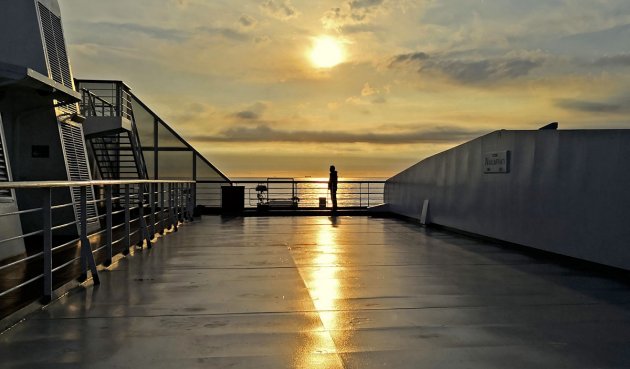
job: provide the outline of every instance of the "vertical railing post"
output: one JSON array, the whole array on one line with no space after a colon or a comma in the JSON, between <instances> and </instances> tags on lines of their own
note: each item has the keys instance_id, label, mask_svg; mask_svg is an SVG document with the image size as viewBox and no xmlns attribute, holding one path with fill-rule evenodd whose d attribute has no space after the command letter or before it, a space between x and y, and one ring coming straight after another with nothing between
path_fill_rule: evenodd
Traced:
<instances>
[{"instance_id":1,"label":"vertical railing post","mask_svg":"<svg viewBox=\"0 0 630 369\"><path fill-rule=\"evenodd\" d=\"M100 284L100 281L90 242L88 237L87 224L88 223L87 216L87 190L86 186L80 186L80 228L82 272L81 279L83 280L87 279L87 270L91 270L92 277L95 285Z\"/></svg>"},{"instance_id":2,"label":"vertical railing post","mask_svg":"<svg viewBox=\"0 0 630 369\"><path fill-rule=\"evenodd\" d=\"M360 185L359 192L359 207L362 207L362 195L363 197L362 187L363 183L361 182L358 184Z\"/></svg>"},{"instance_id":3,"label":"vertical railing post","mask_svg":"<svg viewBox=\"0 0 630 369\"><path fill-rule=\"evenodd\" d=\"M176 205L175 186L177 186L173 183L169 183L168 187L169 189L169 213L170 225L176 233L178 230L178 223L177 221L175 211L176 213Z\"/></svg>"},{"instance_id":4,"label":"vertical railing post","mask_svg":"<svg viewBox=\"0 0 630 369\"><path fill-rule=\"evenodd\" d=\"M124 188L124 204L125 208L124 215L124 230L125 234L124 241L124 247L123 254L125 255L129 254L131 246L131 238L130 215L130 209L131 205L130 194L130 185L125 183Z\"/></svg>"},{"instance_id":5,"label":"vertical railing post","mask_svg":"<svg viewBox=\"0 0 630 369\"><path fill-rule=\"evenodd\" d=\"M146 240L148 249L152 247L151 240L147 226L144 211L144 186L141 184L139 184L138 189L138 204L139 212L138 216L139 224L139 229L138 229L140 237L138 244L139 247L142 247L143 241Z\"/></svg>"},{"instance_id":6,"label":"vertical railing post","mask_svg":"<svg viewBox=\"0 0 630 369\"><path fill-rule=\"evenodd\" d=\"M195 220L194 219L196 207L197 189L196 182L193 182L191 185L192 189L191 206L191 219Z\"/></svg>"},{"instance_id":7,"label":"vertical railing post","mask_svg":"<svg viewBox=\"0 0 630 369\"><path fill-rule=\"evenodd\" d=\"M43 212L43 256L44 266L43 270L44 278L43 302L46 303L50 302L52 298L52 221L51 188L47 188L43 190L42 214Z\"/></svg>"},{"instance_id":8,"label":"vertical railing post","mask_svg":"<svg viewBox=\"0 0 630 369\"><path fill-rule=\"evenodd\" d=\"M368 182L367 185L368 185L367 196L367 205L369 208L370 204L370 199L371 195L370 186L370 182Z\"/></svg>"},{"instance_id":9,"label":"vertical railing post","mask_svg":"<svg viewBox=\"0 0 630 369\"><path fill-rule=\"evenodd\" d=\"M180 185L179 183L175 183L175 220L177 224L181 220L180 213Z\"/></svg>"},{"instance_id":10,"label":"vertical railing post","mask_svg":"<svg viewBox=\"0 0 630 369\"><path fill-rule=\"evenodd\" d=\"M106 185L105 188L106 222L105 238L106 246L106 256L105 265L107 266L111 265L113 257L113 248L112 241L113 243L112 230L113 226L112 213L112 185Z\"/></svg>"},{"instance_id":11,"label":"vertical railing post","mask_svg":"<svg viewBox=\"0 0 630 369\"><path fill-rule=\"evenodd\" d=\"M192 213L192 183L185 184L186 188L186 195L187 193L186 200L186 206L187 218L190 222L191 221L193 220Z\"/></svg>"},{"instance_id":12,"label":"vertical railing post","mask_svg":"<svg viewBox=\"0 0 630 369\"><path fill-rule=\"evenodd\" d=\"M160 191L160 208L159 223L160 225L159 230L159 234L163 236L166 225L164 218L164 212L165 196L164 192L165 188L164 183L160 183L159 185Z\"/></svg>"},{"instance_id":13,"label":"vertical railing post","mask_svg":"<svg viewBox=\"0 0 630 369\"><path fill-rule=\"evenodd\" d=\"M150 183L152 184L149 184L150 192L149 197L151 213L150 220L151 223L149 228L150 232L151 238L156 234L156 230L155 226L156 222L156 218L155 214L156 210L156 203L155 205L156 199L155 188L156 188L154 183Z\"/></svg>"},{"instance_id":14,"label":"vertical railing post","mask_svg":"<svg viewBox=\"0 0 630 369\"><path fill-rule=\"evenodd\" d=\"M185 216L185 202L184 204L185 195L184 184L180 182L179 187L179 198L180 214L180 218L182 222L182 223L186 221Z\"/></svg>"}]
</instances>

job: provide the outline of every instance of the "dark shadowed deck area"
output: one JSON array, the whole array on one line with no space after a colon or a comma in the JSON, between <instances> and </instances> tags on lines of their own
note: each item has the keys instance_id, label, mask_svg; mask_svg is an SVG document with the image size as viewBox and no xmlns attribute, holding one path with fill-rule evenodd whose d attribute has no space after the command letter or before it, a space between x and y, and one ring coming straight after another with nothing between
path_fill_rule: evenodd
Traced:
<instances>
[{"instance_id":1,"label":"dark shadowed deck area","mask_svg":"<svg viewBox=\"0 0 630 369\"><path fill-rule=\"evenodd\" d=\"M399 220L363 217L265 217L231 218L209 217L181 227L179 232L159 240L153 249L138 252L101 272L102 285L74 291L0 335L1 368L267 368L618 368L630 366L630 287L619 279L612 279L516 250L448 233L424 229Z\"/></svg>"}]
</instances>

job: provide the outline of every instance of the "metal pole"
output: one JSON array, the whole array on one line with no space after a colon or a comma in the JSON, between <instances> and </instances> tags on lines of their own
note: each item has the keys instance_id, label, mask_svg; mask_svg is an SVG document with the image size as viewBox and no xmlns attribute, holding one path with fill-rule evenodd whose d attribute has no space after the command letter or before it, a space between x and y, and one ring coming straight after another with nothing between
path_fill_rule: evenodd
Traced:
<instances>
[{"instance_id":1,"label":"metal pole","mask_svg":"<svg viewBox=\"0 0 630 369\"><path fill-rule=\"evenodd\" d=\"M370 182L368 182L367 184L368 186L368 190L367 201L368 203L367 205L369 208L370 204L370 193L371 195L370 188Z\"/></svg>"},{"instance_id":2,"label":"metal pole","mask_svg":"<svg viewBox=\"0 0 630 369\"><path fill-rule=\"evenodd\" d=\"M176 195L175 197L176 186L175 184L169 183L169 213L171 221L171 227L172 225L174 231L177 232L178 230L178 223L176 217Z\"/></svg>"},{"instance_id":3,"label":"metal pole","mask_svg":"<svg viewBox=\"0 0 630 369\"><path fill-rule=\"evenodd\" d=\"M156 222L155 211L156 213L156 196L155 191L156 187L154 183L150 183L149 186L150 191L149 195L150 207L151 211L150 222L150 227L149 228L151 237L152 239L156 232L155 224Z\"/></svg>"},{"instance_id":4,"label":"metal pole","mask_svg":"<svg viewBox=\"0 0 630 369\"><path fill-rule=\"evenodd\" d=\"M82 265L82 271L86 274L81 276L87 278L87 269L90 269L95 286L96 285L100 284L100 280L88 236L87 231L87 191L86 186L80 186L80 230L81 244L82 262L86 264Z\"/></svg>"},{"instance_id":5,"label":"metal pole","mask_svg":"<svg viewBox=\"0 0 630 369\"><path fill-rule=\"evenodd\" d=\"M159 230L159 234L163 236L165 228L166 225L164 219L164 203L165 205L164 192L165 188L164 183L160 183L160 208L159 223L160 225Z\"/></svg>"},{"instance_id":6,"label":"metal pole","mask_svg":"<svg viewBox=\"0 0 630 369\"><path fill-rule=\"evenodd\" d=\"M181 204L181 197L180 184L176 182L175 186L176 190L175 191L175 199L176 203L175 207L176 211L176 221L178 224L181 219L181 208L180 210Z\"/></svg>"},{"instance_id":7,"label":"metal pole","mask_svg":"<svg viewBox=\"0 0 630 369\"><path fill-rule=\"evenodd\" d=\"M138 189L138 202L139 212L138 216L139 224L139 232L140 238L138 246L142 248L143 240L146 240L148 249L152 247L151 241L151 237L149 236L149 232L147 228L146 220L144 214L144 186L141 184L139 184Z\"/></svg>"},{"instance_id":8,"label":"metal pole","mask_svg":"<svg viewBox=\"0 0 630 369\"><path fill-rule=\"evenodd\" d=\"M187 189L186 205L187 209L187 217L189 221L193 221L192 202L193 193L192 190L192 183L189 183L186 185Z\"/></svg>"},{"instance_id":9,"label":"metal pole","mask_svg":"<svg viewBox=\"0 0 630 369\"><path fill-rule=\"evenodd\" d=\"M362 197L363 193L362 192L362 183L363 182L359 183L360 188L359 191L359 197L360 207L362 207Z\"/></svg>"},{"instance_id":10,"label":"metal pole","mask_svg":"<svg viewBox=\"0 0 630 369\"><path fill-rule=\"evenodd\" d=\"M44 276L44 281L43 302L46 303L50 302L52 298L52 226L51 193L51 188L45 188L43 192L42 213L43 211L43 244Z\"/></svg>"},{"instance_id":11,"label":"metal pole","mask_svg":"<svg viewBox=\"0 0 630 369\"><path fill-rule=\"evenodd\" d=\"M191 208L192 206L191 218L194 220L196 205L196 195L197 197L196 190L196 182L195 182L191 184L192 189Z\"/></svg>"},{"instance_id":12,"label":"metal pole","mask_svg":"<svg viewBox=\"0 0 630 369\"><path fill-rule=\"evenodd\" d=\"M131 245L131 240L130 217L130 208L131 204L130 197L130 188L129 184L124 184L125 192L124 199L125 207L124 215L125 221L125 227L124 225L125 233L125 239L124 244L125 248L122 253L125 255L129 254Z\"/></svg>"},{"instance_id":13,"label":"metal pole","mask_svg":"<svg viewBox=\"0 0 630 369\"><path fill-rule=\"evenodd\" d=\"M153 142L154 164L154 179L159 179L159 154L158 145L159 147L158 134L159 123L158 118L154 119L154 133Z\"/></svg>"},{"instance_id":14,"label":"metal pole","mask_svg":"<svg viewBox=\"0 0 630 369\"><path fill-rule=\"evenodd\" d=\"M106 256L105 265L107 266L111 265L113 257L112 232L113 225L112 216L112 185L105 185L106 209L106 230L105 234L106 242Z\"/></svg>"}]
</instances>

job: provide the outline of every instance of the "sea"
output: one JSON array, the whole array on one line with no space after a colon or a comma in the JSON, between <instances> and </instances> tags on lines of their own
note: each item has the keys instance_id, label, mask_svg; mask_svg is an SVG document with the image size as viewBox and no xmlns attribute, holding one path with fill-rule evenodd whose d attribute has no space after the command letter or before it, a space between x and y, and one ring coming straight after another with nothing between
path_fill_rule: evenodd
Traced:
<instances>
[{"instance_id":1,"label":"sea","mask_svg":"<svg viewBox=\"0 0 630 369\"><path fill-rule=\"evenodd\" d=\"M244 186L245 208L254 208L261 202L283 202L296 200L299 208L312 208L319 207L321 198L325 198L326 206L333 206L327 184L328 178L303 177L295 178L286 178L274 177L270 178L254 177L231 178L235 186ZM383 191L385 178L358 178L344 177L339 179L337 194L338 207L363 207L377 205L383 203ZM197 203L201 205L212 206L220 206L221 189L217 186L206 186L198 188ZM353 181L353 183L343 183L346 181ZM265 191L257 191L264 188L260 186L264 186Z\"/></svg>"}]
</instances>

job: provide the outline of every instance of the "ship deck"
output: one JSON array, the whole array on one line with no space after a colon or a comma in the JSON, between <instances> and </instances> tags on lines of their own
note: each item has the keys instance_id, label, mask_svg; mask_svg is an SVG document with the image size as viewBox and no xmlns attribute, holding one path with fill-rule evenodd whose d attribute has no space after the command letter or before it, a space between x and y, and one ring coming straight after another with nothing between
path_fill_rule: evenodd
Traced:
<instances>
[{"instance_id":1,"label":"ship deck","mask_svg":"<svg viewBox=\"0 0 630 369\"><path fill-rule=\"evenodd\" d=\"M626 368L630 360L630 287L624 280L515 248L430 229L395 219L360 216L251 217L222 218L208 215L159 240L151 250L146 249L120 261L100 273L101 286L86 285L67 294L0 335L0 353L3 368L131 367L174 368L475 368Z\"/></svg>"}]
</instances>

